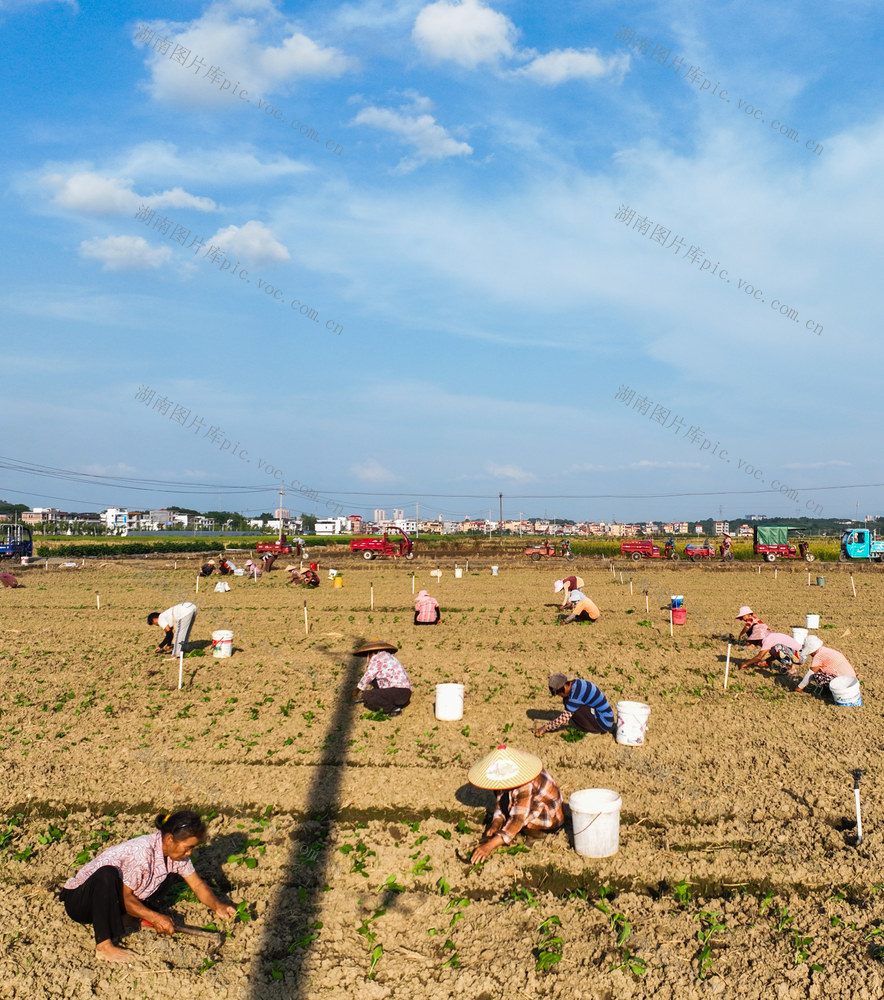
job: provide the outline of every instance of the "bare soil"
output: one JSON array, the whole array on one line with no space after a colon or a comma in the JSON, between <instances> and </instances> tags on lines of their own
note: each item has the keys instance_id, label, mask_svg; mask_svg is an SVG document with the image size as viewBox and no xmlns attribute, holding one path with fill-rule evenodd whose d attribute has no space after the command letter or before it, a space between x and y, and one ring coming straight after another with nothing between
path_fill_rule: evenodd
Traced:
<instances>
[{"instance_id":1,"label":"bare soil","mask_svg":"<svg viewBox=\"0 0 884 1000\"><path fill-rule=\"evenodd\" d=\"M877 930L884 922L880 821L882 792L874 770L884 742L878 696L884 689L873 669L884 576L856 570L857 598L846 573L828 565L826 587L807 587L806 566L714 566L609 564L577 558L566 570L581 575L603 615L596 624L559 625L552 584L564 563L508 560L494 578L487 559L457 580L446 556L440 584L429 575L433 562L363 564L339 558L346 585L333 589L321 564L322 586L308 593L286 585L280 570L255 583L235 577L228 594L213 593L214 579L202 581L193 640L206 654L185 658L183 690L177 690L178 662L152 655L160 630L146 626L146 614L193 595L198 557L52 569L15 569L25 588L0 592L0 760L5 772L0 830L0 998L251 998L329 997L500 1000L504 997L685 998L881 998L884 994ZM90 929L70 922L51 891L101 848L152 830L154 814L190 805L212 815L209 843L194 858L202 875L250 916L234 923L214 965L201 944L136 932L123 942L137 956L133 966L112 967L95 959ZM564 791L604 787L622 794L620 849L611 859L582 859L565 834L497 855L477 871L463 861L480 835L490 796L466 784L467 767L501 740L540 754ZM750 604L772 627L787 632L810 612L821 614L821 638L848 656L861 679L864 708L836 708L827 697L794 694L780 676L734 669L749 653L734 646L728 690L722 689L728 636L739 605ZM531 729L561 709L545 688L552 670L594 680L610 699L645 701L652 707L646 745L620 748L612 737L534 739ZM374 636L395 641L414 685L413 702L400 717L376 722L348 699L363 664L350 654L357 641ZM467 686L463 721L438 722L433 709L435 685L446 680ZM433 629L412 626L412 575L442 603L444 621ZM555 915L562 959L548 971L536 971L544 920ZM210 915L181 892L169 908L183 922L202 927ZM863 768L864 843L856 846L852 768ZM212 658L211 631L227 626L235 631L233 657ZM668 594L684 594L689 618L669 636ZM652 582L647 611L641 586L628 587L633 571ZM712 926L718 922L705 953L697 934Z\"/></svg>"}]
</instances>

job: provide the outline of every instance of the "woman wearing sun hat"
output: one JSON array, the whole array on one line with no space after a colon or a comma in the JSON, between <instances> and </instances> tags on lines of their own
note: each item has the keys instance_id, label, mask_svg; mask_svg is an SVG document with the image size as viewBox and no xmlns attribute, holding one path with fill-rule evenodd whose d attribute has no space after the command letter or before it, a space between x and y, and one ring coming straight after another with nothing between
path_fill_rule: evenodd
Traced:
<instances>
[{"instance_id":1,"label":"woman wearing sun hat","mask_svg":"<svg viewBox=\"0 0 884 1000\"><path fill-rule=\"evenodd\" d=\"M482 839L471 855L471 863L483 862L498 848L510 844L519 832L524 832L529 840L535 840L544 834L557 832L564 824L563 799L559 787L535 755L504 745L499 746L468 771L468 782L479 788L496 791L496 802L491 821L486 828Z\"/></svg>"},{"instance_id":2,"label":"woman wearing sun hat","mask_svg":"<svg viewBox=\"0 0 884 1000\"><path fill-rule=\"evenodd\" d=\"M584 579L574 575L554 581L554 593L564 592L561 607L563 607L570 602L570 592L573 590L582 590L585 584Z\"/></svg>"},{"instance_id":3,"label":"woman wearing sun hat","mask_svg":"<svg viewBox=\"0 0 884 1000\"><path fill-rule=\"evenodd\" d=\"M795 690L796 693L802 691L807 687L808 683L812 683L819 688L827 687L836 676L856 677L856 673L853 667L844 655L838 651L824 646L822 641L818 636L809 635L805 640L801 651L802 655L810 657L809 669Z\"/></svg>"},{"instance_id":4,"label":"woman wearing sun hat","mask_svg":"<svg viewBox=\"0 0 884 1000\"><path fill-rule=\"evenodd\" d=\"M735 620L743 623L743 627L737 638L738 643L745 637L748 641L756 641L750 636L756 625L764 625L768 632L770 629L754 614L749 606L741 606Z\"/></svg>"},{"instance_id":5,"label":"woman wearing sun hat","mask_svg":"<svg viewBox=\"0 0 884 1000\"><path fill-rule=\"evenodd\" d=\"M397 646L378 640L373 640L363 644L354 651L354 655L371 655L364 673L353 693L354 699L358 699L361 693L362 702L370 709L381 711L388 715L398 715L410 703L412 688L408 676L403 666L393 654L397 651Z\"/></svg>"},{"instance_id":6,"label":"woman wearing sun hat","mask_svg":"<svg viewBox=\"0 0 884 1000\"><path fill-rule=\"evenodd\" d=\"M206 840L206 825L197 813L187 810L157 815L154 823L156 831L108 848L84 866L66 882L59 894L68 916L76 922L93 925L97 956L112 962L131 963L135 957L132 953L115 945L114 940L123 937L126 917L130 926L137 927L139 919L148 923L160 934L172 934L176 928L171 918L152 909L145 901L156 894L170 875L179 874L202 903L223 920L236 914L235 908L220 901L195 870L190 858L193 849Z\"/></svg>"}]
</instances>

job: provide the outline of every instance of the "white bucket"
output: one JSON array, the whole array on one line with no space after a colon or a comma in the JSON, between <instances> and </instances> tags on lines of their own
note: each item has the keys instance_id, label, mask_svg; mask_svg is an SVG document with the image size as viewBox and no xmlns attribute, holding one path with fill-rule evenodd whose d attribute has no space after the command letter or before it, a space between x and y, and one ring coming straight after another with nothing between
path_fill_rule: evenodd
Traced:
<instances>
[{"instance_id":1,"label":"white bucket","mask_svg":"<svg viewBox=\"0 0 884 1000\"><path fill-rule=\"evenodd\" d=\"M806 628L809 630L814 630L819 628L820 624L820 616L817 614L806 614Z\"/></svg>"},{"instance_id":2,"label":"white bucket","mask_svg":"<svg viewBox=\"0 0 884 1000\"><path fill-rule=\"evenodd\" d=\"M616 738L616 743L632 746L640 746L644 744L650 708L647 704L629 701L621 701L616 704L617 721Z\"/></svg>"},{"instance_id":3,"label":"white bucket","mask_svg":"<svg viewBox=\"0 0 884 1000\"><path fill-rule=\"evenodd\" d=\"M456 567L454 573L456 578L462 578L463 574L463 572L462 568L458 567Z\"/></svg>"},{"instance_id":4,"label":"white bucket","mask_svg":"<svg viewBox=\"0 0 884 1000\"><path fill-rule=\"evenodd\" d=\"M844 707L859 707L863 705L858 679L854 677L844 677L836 676L829 684L829 689L836 705Z\"/></svg>"},{"instance_id":5,"label":"white bucket","mask_svg":"<svg viewBox=\"0 0 884 1000\"><path fill-rule=\"evenodd\" d=\"M463 719L464 691L464 685L455 683L436 684L435 709L435 716L438 721L457 721Z\"/></svg>"},{"instance_id":6,"label":"white bucket","mask_svg":"<svg viewBox=\"0 0 884 1000\"><path fill-rule=\"evenodd\" d=\"M492 576L497 576L498 574L499 567L495 565L492 565L491 570Z\"/></svg>"},{"instance_id":7,"label":"white bucket","mask_svg":"<svg viewBox=\"0 0 884 1000\"><path fill-rule=\"evenodd\" d=\"M232 651L233 631L227 630L220 630L212 632L213 656L217 658L226 658L232 656Z\"/></svg>"},{"instance_id":8,"label":"white bucket","mask_svg":"<svg viewBox=\"0 0 884 1000\"><path fill-rule=\"evenodd\" d=\"M575 791L570 795L569 806L571 810L575 852L584 857L603 858L616 854L619 848L619 830L622 799L617 792L605 789L592 788Z\"/></svg>"},{"instance_id":9,"label":"white bucket","mask_svg":"<svg viewBox=\"0 0 884 1000\"><path fill-rule=\"evenodd\" d=\"M808 628L792 627L792 635L795 640L803 645L804 642L808 635Z\"/></svg>"}]
</instances>

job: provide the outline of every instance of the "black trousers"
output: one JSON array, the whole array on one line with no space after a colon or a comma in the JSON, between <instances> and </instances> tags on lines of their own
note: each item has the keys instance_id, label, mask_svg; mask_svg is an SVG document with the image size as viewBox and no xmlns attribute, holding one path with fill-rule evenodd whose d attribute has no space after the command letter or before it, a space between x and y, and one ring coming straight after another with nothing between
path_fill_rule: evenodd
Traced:
<instances>
[{"instance_id":1,"label":"black trousers","mask_svg":"<svg viewBox=\"0 0 884 1000\"><path fill-rule=\"evenodd\" d=\"M369 709L381 711L390 715L395 708L405 708L409 703L413 692L408 688L401 688L390 687L386 688L371 688L363 692L362 701Z\"/></svg>"},{"instance_id":2,"label":"black trousers","mask_svg":"<svg viewBox=\"0 0 884 1000\"><path fill-rule=\"evenodd\" d=\"M96 871L80 886L74 889L62 889L60 895L69 917L79 923L93 925L96 945L108 939L117 940L124 936L123 917L125 910L123 899L123 885L120 870L112 866L103 866Z\"/></svg>"},{"instance_id":3,"label":"black trousers","mask_svg":"<svg viewBox=\"0 0 884 1000\"><path fill-rule=\"evenodd\" d=\"M123 937L124 931L123 917L126 911L123 899L123 882L119 869L112 866L103 866L96 871L80 886L72 890L62 888L59 895L69 917L79 923L93 925L96 944L109 939L118 940ZM150 897L140 902L150 909L157 910L166 889L181 877L170 873Z\"/></svg>"},{"instance_id":4,"label":"black trousers","mask_svg":"<svg viewBox=\"0 0 884 1000\"><path fill-rule=\"evenodd\" d=\"M611 732L610 728L605 728L599 721L592 708L585 705L574 712L569 720L571 724L585 732L595 734Z\"/></svg>"}]
</instances>

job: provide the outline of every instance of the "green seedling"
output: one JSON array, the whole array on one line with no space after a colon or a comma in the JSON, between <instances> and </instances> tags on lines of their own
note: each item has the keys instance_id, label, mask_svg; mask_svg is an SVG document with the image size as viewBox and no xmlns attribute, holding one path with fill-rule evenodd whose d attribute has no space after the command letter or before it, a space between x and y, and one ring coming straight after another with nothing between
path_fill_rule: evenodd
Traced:
<instances>
[{"instance_id":1,"label":"green seedling","mask_svg":"<svg viewBox=\"0 0 884 1000\"><path fill-rule=\"evenodd\" d=\"M561 927L561 921L558 916L554 915L545 919L538 927L538 931L542 936L538 946L536 968L536 972L547 972L562 960L563 938L554 932L554 928Z\"/></svg>"},{"instance_id":2,"label":"green seedling","mask_svg":"<svg viewBox=\"0 0 884 1000\"><path fill-rule=\"evenodd\" d=\"M375 976L375 969L383 954L383 948L382 944L378 944L372 949L370 959L370 965L368 977L369 979L373 980Z\"/></svg>"},{"instance_id":3,"label":"green seedling","mask_svg":"<svg viewBox=\"0 0 884 1000\"><path fill-rule=\"evenodd\" d=\"M778 932L785 930L788 925L793 922L794 918L789 916L788 915L788 910L785 905L782 909L777 912L776 917L777 917L776 928Z\"/></svg>"},{"instance_id":4,"label":"green seedling","mask_svg":"<svg viewBox=\"0 0 884 1000\"><path fill-rule=\"evenodd\" d=\"M562 732L561 736L562 740L568 743L575 743L585 739L586 733L578 729L567 729Z\"/></svg>"},{"instance_id":5,"label":"green seedling","mask_svg":"<svg viewBox=\"0 0 884 1000\"><path fill-rule=\"evenodd\" d=\"M687 907L691 899L691 883L686 880L683 880L675 886L674 893L676 901L680 907Z\"/></svg>"},{"instance_id":6,"label":"green seedling","mask_svg":"<svg viewBox=\"0 0 884 1000\"><path fill-rule=\"evenodd\" d=\"M405 892L406 890L405 886L398 883L395 875L389 875L383 884L379 886L377 890L378 892L383 891L391 893L398 894Z\"/></svg>"},{"instance_id":7,"label":"green seedling","mask_svg":"<svg viewBox=\"0 0 884 1000\"><path fill-rule=\"evenodd\" d=\"M797 931L793 933L795 960L796 966L801 964L807 960L810 954L810 948L813 943L813 938L808 936L802 936Z\"/></svg>"},{"instance_id":8,"label":"green seedling","mask_svg":"<svg viewBox=\"0 0 884 1000\"><path fill-rule=\"evenodd\" d=\"M706 978L714 961L711 954L712 948L710 939L715 932L727 929L726 925L720 922L720 914L712 911L703 911L695 915L695 919L700 920L702 927L697 933L697 938L701 946L698 956L699 966L697 978L702 980Z\"/></svg>"},{"instance_id":9,"label":"green seedling","mask_svg":"<svg viewBox=\"0 0 884 1000\"><path fill-rule=\"evenodd\" d=\"M425 855L424 857L417 861L411 870L409 870L408 874L416 875L426 871L431 871L432 869L430 862L430 855Z\"/></svg>"},{"instance_id":10,"label":"green seedling","mask_svg":"<svg viewBox=\"0 0 884 1000\"><path fill-rule=\"evenodd\" d=\"M251 917L248 910L248 902L244 900L237 905L234 919L238 918L243 923L247 923L251 921Z\"/></svg>"},{"instance_id":11,"label":"green seedling","mask_svg":"<svg viewBox=\"0 0 884 1000\"><path fill-rule=\"evenodd\" d=\"M530 853L529 848L522 844L513 844L499 849L498 853L503 854L515 855L523 853Z\"/></svg>"}]
</instances>

